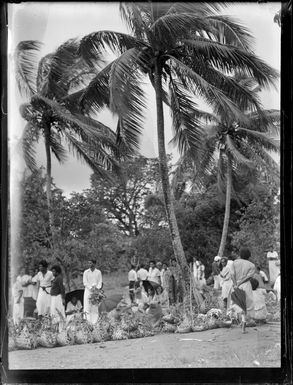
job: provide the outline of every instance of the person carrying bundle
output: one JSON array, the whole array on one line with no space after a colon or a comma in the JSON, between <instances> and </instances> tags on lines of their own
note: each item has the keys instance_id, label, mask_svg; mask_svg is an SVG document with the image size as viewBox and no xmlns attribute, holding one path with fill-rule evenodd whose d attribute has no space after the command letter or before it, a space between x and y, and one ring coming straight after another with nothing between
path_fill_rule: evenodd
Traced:
<instances>
[{"instance_id":1,"label":"person carrying bundle","mask_svg":"<svg viewBox=\"0 0 293 385\"><path fill-rule=\"evenodd\" d=\"M90 268L84 271L83 278L83 283L85 287L84 296L84 308L85 318L92 323L96 323L99 313L98 306L91 303L90 298L94 290L96 289L100 290L102 287L102 276L101 271L95 268L96 264L96 260L93 259L88 262Z\"/></svg>"},{"instance_id":2,"label":"person carrying bundle","mask_svg":"<svg viewBox=\"0 0 293 385\"><path fill-rule=\"evenodd\" d=\"M242 314L242 330L245 334L246 320L246 316L253 318L254 316L254 305L252 288L250 280L254 276L256 269L254 264L248 260L251 256L250 250L246 247L240 248L240 258L236 259L231 266L231 276L233 283L234 288L234 292L240 292L235 289L241 289L240 293L244 293L245 299L245 309ZM231 296L233 302L235 303L233 296L236 300L237 296L232 292Z\"/></svg>"}]
</instances>

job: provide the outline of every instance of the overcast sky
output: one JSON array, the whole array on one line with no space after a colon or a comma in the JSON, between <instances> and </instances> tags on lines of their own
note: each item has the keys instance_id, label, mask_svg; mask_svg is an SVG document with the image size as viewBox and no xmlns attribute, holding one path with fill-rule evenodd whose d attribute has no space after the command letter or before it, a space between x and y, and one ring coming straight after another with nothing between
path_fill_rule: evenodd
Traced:
<instances>
[{"instance_id":1,"label":"overcast sky","mask_svg":"<svg viewBox=\"0 0 293 385\"><path fill-rule=\"evenodd\" d=\"M44 43L42 55L54 51L57 47L68 39L74 37L81 37L89 33L100 30L111 30L123 32L127 32L125 25L121 22L117 3L108 2L104 3L69 2L65 3L44 3L29 2L17 4L8 4L9 30L9 54L11 55L17 44L23 40L38 40ZM244 25L249 28L255 38L255 54L263 59L276 69L280 71L280 28L273 21L274 14L280 9L280 3L260 3L230 3L223 13L235 17ZM10 60L8 77L9 85L9 123L11 158L11 168L12 178L17 178L23 168L19 148L19 140L25 123L18 114L18 107L23 101L15 88L14 78L12 75L13 67ZM89 186L89 177L91 170L85 165L69 156L67 162L61 166L53 160L53 178L58 187L64 190L67 196L73 191L81 191ZM157 149L155 111L155 103L152 90L148 88L149 112L146 118L145 128L141 143L141 151L143 155L151 157L157 156ZM262 101L265 108L280 108L279 90L273 90L262 94ZM170 117L166 109L166 135L167 141L171 140ZM39 145L38 165L45 164L43 144ZM98 119L113 127L113 120L108 112ZM172 147L168 147L168 152L172 151Z\"/></svg>"}]
</instances>

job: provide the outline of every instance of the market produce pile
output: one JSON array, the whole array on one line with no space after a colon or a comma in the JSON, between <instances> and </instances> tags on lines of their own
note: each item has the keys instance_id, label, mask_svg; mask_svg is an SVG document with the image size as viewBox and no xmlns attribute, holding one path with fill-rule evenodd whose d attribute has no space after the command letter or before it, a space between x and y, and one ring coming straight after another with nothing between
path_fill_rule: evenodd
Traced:
<instances>
[{"instance_id":1,"label":"market produce pile","mask_svg":"<svg viewBox=\"0 0 293 385\"><path fill-rule=\"evenodd\" d=\"M194 332L223 327L230 327L238 322L234 315L226 315L222 306L221 300L212 295L212 293L207 293L205 300L199 310L196 306L188 307L183 304L171 307L168 313L163 315L156 307L152 307L148 313L142 313L138 311L134 311L130 306L118 307L109 313L102 313L99 318L97 323L93 325L81 317L76 317L68 323L64 323L63 330L57 330L54 321L51 317L47 316L41 320L29 319L23 319L18 325L14 325L11 319L9 319L9 350L26 349L34 349L38 347L42 347L51 348L57 346L63 346L75 344L82 344L103 342L113 340L122 340L152 336L156 334L165 333L185 333ZM280 312L278 303L274 300L272 296L267 295L267 304L270 320L280 321Z\"/></svg>"}]
</instances>

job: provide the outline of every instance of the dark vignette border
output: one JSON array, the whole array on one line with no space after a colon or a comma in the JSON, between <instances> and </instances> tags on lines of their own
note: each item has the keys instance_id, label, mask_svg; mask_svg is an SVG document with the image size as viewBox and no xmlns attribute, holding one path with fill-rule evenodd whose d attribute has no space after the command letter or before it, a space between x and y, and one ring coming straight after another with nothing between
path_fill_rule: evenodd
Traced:
<instances>
[{"instance_id":1,"label":"dark vignette border","mask_svg":"<svg viewBox=\"0 0 293 385\"><path fill-rule=\"evenodd\" d=\"M292 14L284 13L282 20L281 45L282 49L281 60L281 238L282 310L282 327L281 331L282 349L281 368L252 368L170 369L137 369L63 370L8 370L8 356L6 319L8 295L8 204L9 188L7 127L7 2L17 3L21 1L9 1L1 4L1 117L1 228L1 290L1 309L0 372L3 383L43 383L52 384L56 383L71 384L84 383L93 384L118 383L122 384L131 383L162 383L180 384L201 383L223 383L227 384L238 383L251 383L289 384L293 383L292 367L292 288L290 283L292 278L292 236L293 232L292 221L292 172L293 168L292 155L292 113L291 109L293 105L292 74Z\"/></svg>"}]
</instances>

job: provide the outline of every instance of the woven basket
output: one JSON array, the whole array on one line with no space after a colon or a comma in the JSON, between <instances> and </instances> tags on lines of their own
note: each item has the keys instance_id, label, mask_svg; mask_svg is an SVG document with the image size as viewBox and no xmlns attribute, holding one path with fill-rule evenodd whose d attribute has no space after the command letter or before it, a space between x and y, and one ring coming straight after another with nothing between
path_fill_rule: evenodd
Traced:
<instances>
[{"instance_id":1,"label":"woven basket","mask_svg":"<svg viewBox=\"0 0 293 385\"><path fill-rule=\"evenodd\" d=\"M56 333L49 332L47 331L43 331L39 337L37 339L37 344L40 346L48 348L52 348L56 346L57 344L57 338Z\"/></svg>"},{"instance_id":2,"label":"woven basket","mask_svg":"<svg viewBox=\"0 0 293 385\"><path fill-rule=\"evenodd\" d=\"M92 342L92 338L91 334L86 330L80 329L75 332L75 343L78 344L85 344L90 343Z\"/></svg>"},{"instance_id":3,"label":"woven basket","mask_svg":"<svg viewBox=\"0 0 293 385\"><path fill-rule=\"evenodd\" d=\"M66 346L71 344L71 340L68 336L66 331L64 330L57 334L57 336L56 341L58 346Z\"/></svg>"},{"instance_id":4,"label":"woven basket","mask_svg":"<svg viewBox=\"0 0 293 385\"><path fill-rule=\"evenodd\" d=\"M182 327L178 326L176 330L177 333L183 334L192 332L192 330L191 326L186 326Z\"/></svg>"}]
</instances>

